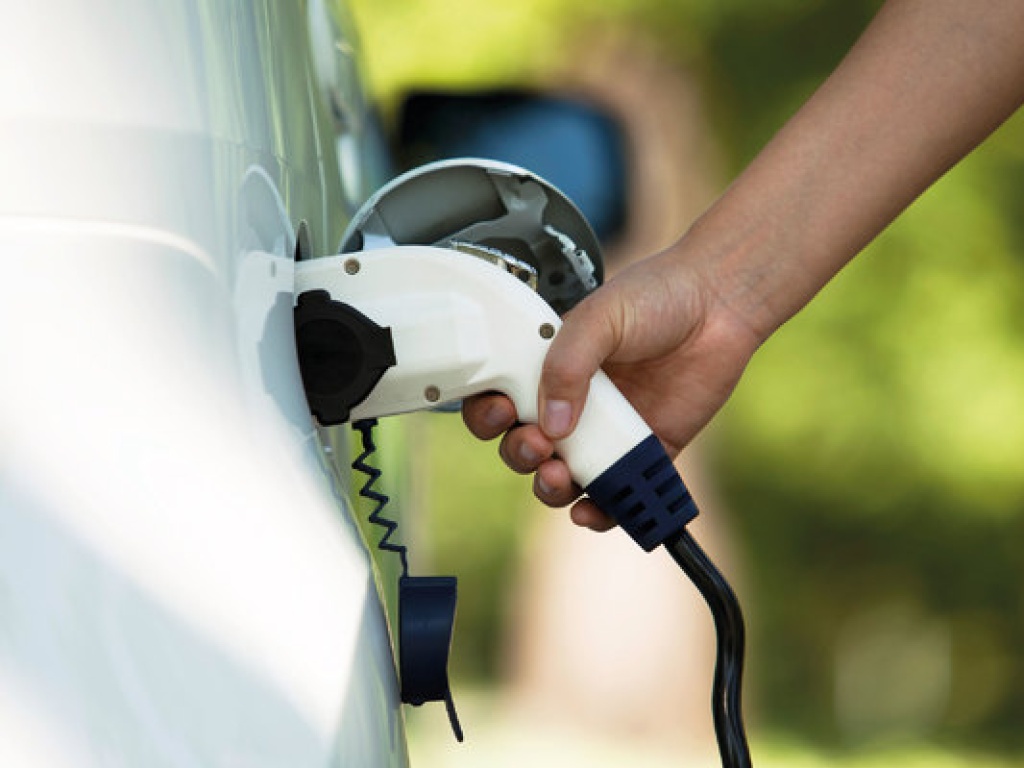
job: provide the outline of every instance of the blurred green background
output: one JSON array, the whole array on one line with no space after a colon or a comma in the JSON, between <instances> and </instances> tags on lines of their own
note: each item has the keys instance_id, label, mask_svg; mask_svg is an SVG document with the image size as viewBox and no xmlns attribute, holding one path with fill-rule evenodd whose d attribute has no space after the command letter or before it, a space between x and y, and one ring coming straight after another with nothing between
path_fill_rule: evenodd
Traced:
<instances>
[{"instance_id":1,"label":"blurred green background","mask_svg":"<svg viewBox=\"0 0 1024 768\"><path fill-rule=\"evenodd\" d=\"M1024 749L1024 508L1024 116L1019 114L927 193L757 354L734 397L709 430L710 470L731 514L750 599L750 650L756 697L755 749L762 744L769 764L820 764L828 753L837 764L861 765L863 750L894 747L911 751L883 754L882 764L1020 764ZM475 0L354 0L370 82L387 121L401 93L412 87L546 86L595 35L628 35L696 80L714 140L724 160L723 185L747 162L836 64L878 7L879 2L802 0L522 0L512 4ZM430 494L421 526L431 561L463 578L455 665L457 677L486 687L500 681L500 638L508 615L506 585L533 514L528 482L501 470L492 448L473 443L458 419L429 417L417 423L413 440L431 445L428 467L419 470Z\"/></svg>"}]
</instances>

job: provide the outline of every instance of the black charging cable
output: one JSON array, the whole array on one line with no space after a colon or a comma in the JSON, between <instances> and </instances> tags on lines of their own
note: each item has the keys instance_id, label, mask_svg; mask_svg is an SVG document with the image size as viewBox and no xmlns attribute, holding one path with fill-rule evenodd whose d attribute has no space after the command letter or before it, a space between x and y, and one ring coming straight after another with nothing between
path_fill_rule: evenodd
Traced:
<instances>
[{"instance_id":1,"label":"black charging cable","mask_svg":"<svg viewBox=\"0 0 1024 768\"><path fill-rule=\"evenodd\" d=\"M693 538L685 529L663 542L670 555L691 580L707 603L713 616L717 643L717 651L712 694L712 709L717 740L723 768L749 768L752 764L742 716L742 681L745 639L744 621L737 597L728 582Z\"/></svg>"},{"instance_id":2,"label":"black charging cable","mask_svg":"<svg viewBox=\"0 0 1024 768\"><path fill-rule=\"evenodd\" d=\"M663 544L676 562L693 582L710 608L716 629L717 655L712 696L712 705L715 727L723 768L749 768L751 761L742 719L741 692L745 634L742 614L735 594L726 580L684 527L699 514L697 505L658 438L652 433L584 488L592 501L615 521L647 553Z\"/></svg>"}]
</instances>

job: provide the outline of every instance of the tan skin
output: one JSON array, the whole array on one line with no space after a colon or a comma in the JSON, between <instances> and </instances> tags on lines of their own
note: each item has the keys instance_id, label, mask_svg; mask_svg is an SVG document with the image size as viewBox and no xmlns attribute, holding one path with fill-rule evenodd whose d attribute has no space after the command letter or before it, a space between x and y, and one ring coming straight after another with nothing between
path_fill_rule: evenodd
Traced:
<instances>
[{"instance_id":1,"label":"tan skin","mask_svg":"<svg viewBox=\"0 0 1024 768\"><path fill-rule=\"evenodd\" d=\"M559 507L575 502L570 515L577 524L600 531L614 526L573 484L565 464L555 456L552 441L570 433L581 411L591 376L603 367L674 456L706 425L732 392L754 351L926 188L993 131L1024 102L1024 0L889 0L838 68L718 200L672 247L629 267L573 310L553 342L545 362L539 397L541 425L517 425L512 401L494 393L467 400L462 413L469 429L482 440L502 435L501 456L514 472L535 473L534 492L547 505Z\"/></svg>"}]
</instances>

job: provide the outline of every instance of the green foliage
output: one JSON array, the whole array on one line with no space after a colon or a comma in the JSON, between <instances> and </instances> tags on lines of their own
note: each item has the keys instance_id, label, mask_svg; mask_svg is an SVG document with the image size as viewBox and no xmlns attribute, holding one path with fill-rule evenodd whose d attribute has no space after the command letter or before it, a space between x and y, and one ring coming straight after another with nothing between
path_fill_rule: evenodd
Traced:
<instances>
[{"instance_id":1,"label":"green foliage","mask_svg":"<svg viewBox=\"0 0 1024 768\"><path fill-rule=\"evenodd\" d=\"M564 17L560 12L560 3L549 0L519 0L514 3L483 3L472 0L427 0L423 2L404 0L361 0L352 3L357 21L361 25L363 46L373 89L387 107L405 89L417 86L479 87L483 84L518 82L533 79L556 63L563 48L562 37Z\"/></svg>"},{"instance_id":2,"label":"green foliage","mask_svg":"<svg viewBox=\"0 0 1024 768\"><path fill-rule=\"evenodd\" d=\"M924 617L923 625L939 624L948 637L948 684L939 709L926 725L908 726L912 734L933 733L981 744L1022 745L1019 724L1024 692L1006 681L1020 678L1021 663L1012 650L1024 640L1022 570L1018 542L1024 539L1024 280L1019 217L1005 214L1024 176L1005 177L1014 149L1024 143L1024 123L1019 118L933 188L760 351L719 422L719 475L740 518L758 601L757 657L763 690L771 697L773 720L824 736L848 735L832 706L840 687L843 635L863 616L893 600ZM879 706L913 683L906 669L896 669L871 692ZM901 724L879 722L871 737L897 737Z\"/></svg>"},{"instance_id":3,"label":"green foliage","mask_svg":"<svg viewBox=\"0 0 1024 768\"><path fill-rule=\"evenodd\" d=\"M856 514L896 514L912 500L927 499L935 514L1014 515L1024 509L1024 389L1024 327L1019 312L1024 303L1024 261L1009 248L1012 234L985 179L987 166L999 156L993 147L959 167L929 192L760 352L727 411L726 430L758 469L736 467L732 470L778 478L800 496L817 487L837 496L861 495ZM870 477L871 494L861 491Z\"/></svg>"}]
</instances>

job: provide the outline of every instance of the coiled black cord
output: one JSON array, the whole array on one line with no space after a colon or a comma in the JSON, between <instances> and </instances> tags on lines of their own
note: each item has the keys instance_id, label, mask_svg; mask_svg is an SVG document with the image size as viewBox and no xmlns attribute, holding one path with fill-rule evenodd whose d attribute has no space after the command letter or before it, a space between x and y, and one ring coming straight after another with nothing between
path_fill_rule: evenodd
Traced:
<instances>
[{"instance_id":1,"label":"coiled black cord","mask_svg":"<svg viewBox=\"0 0 1024 768\"><path fill-rule=\"evenodd\" d=\"M370 522L386 529L377 545L379 550L392 552L398 554L401 562L403 577L408 575L408 567L407 550L405 546L391 542L390 538L397 531L398 523L385 517L381 514L391 499L373 487L382 474L379 469L367 463L367 459L377 450L373 437L373 430L378 420L370 418L354 422L352 427L360 433L362 441L362 451L352 463L352 467L365 475L367 479L359 492L360 496L374 503L374 507L368 518Z\"/></svg>"},{"instance_id":2,"label":"coiled black cord","mask_svg":"<svg viewBox=\"0 0 1024 768\"><path fill-rule=\"evenodd\" d=\"M716 734L723 768L748 768L752 765L742 717L742 680L745 638L744 622L738 600L730 585L693 538L684 530L664 542L665 547L679 566L693 582L709 606L716 630L717 652L712 695L712 707Z\"/></svg>"}]
</instances>

